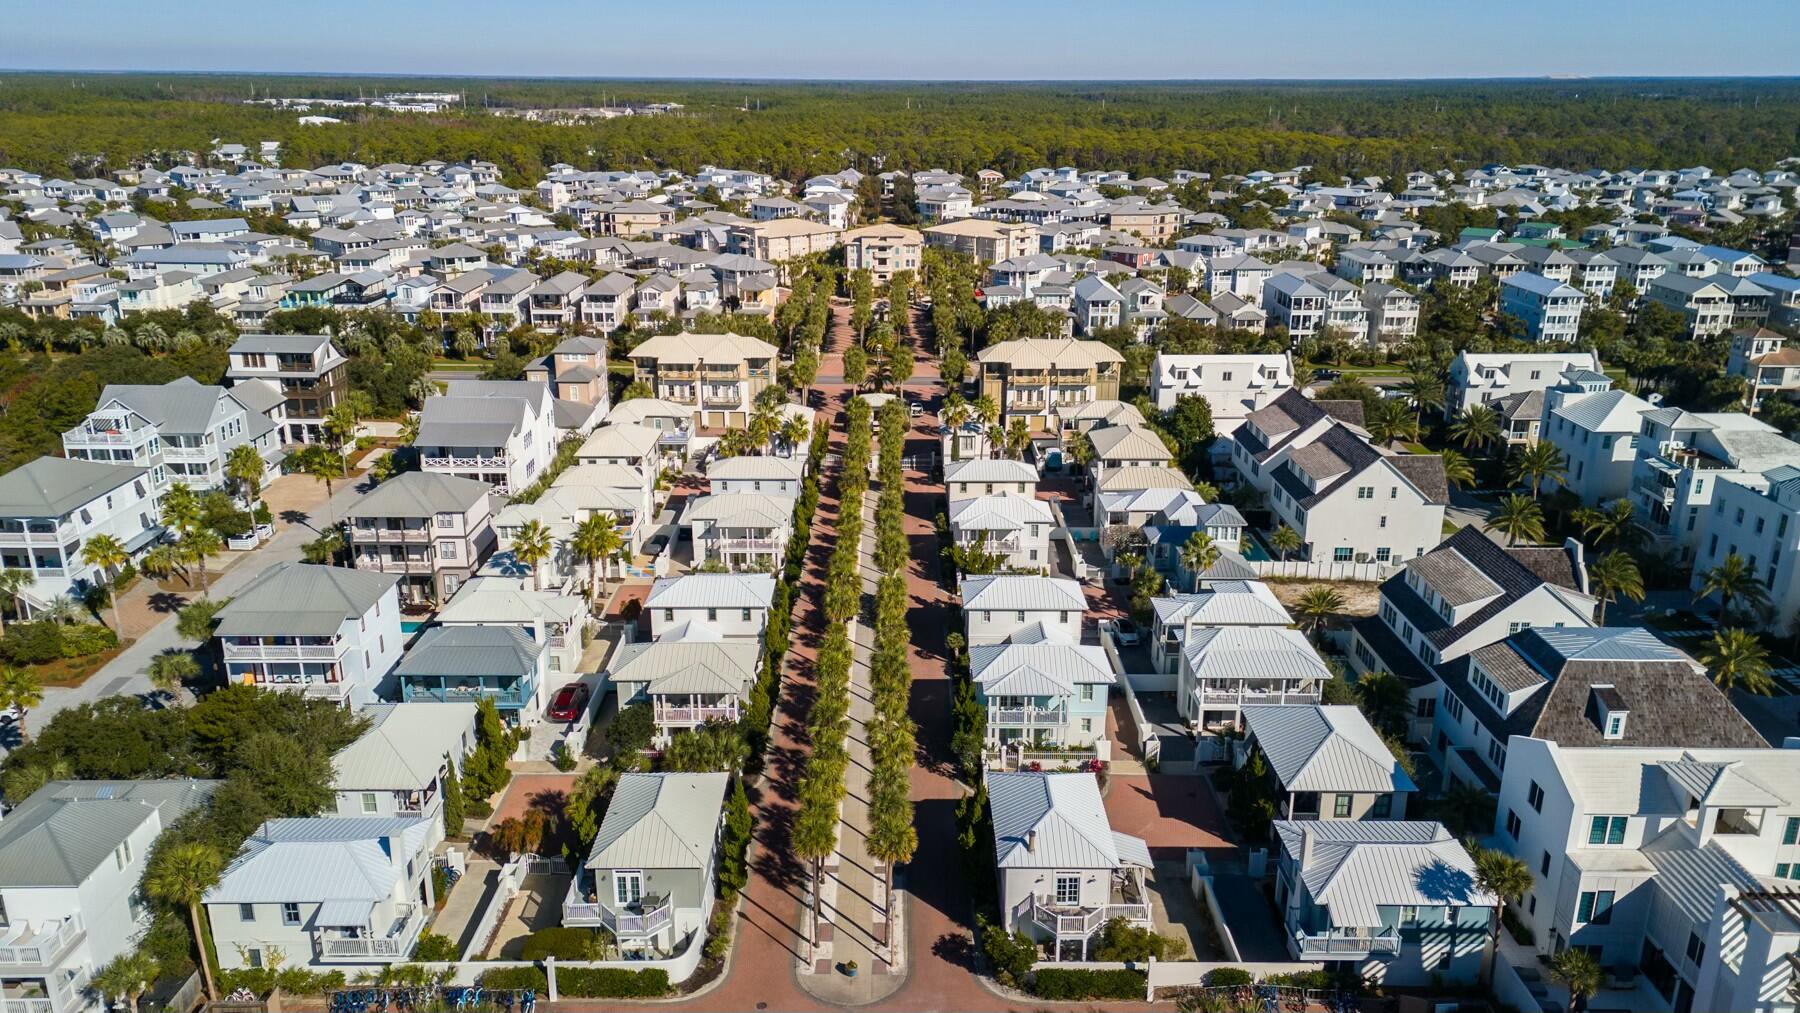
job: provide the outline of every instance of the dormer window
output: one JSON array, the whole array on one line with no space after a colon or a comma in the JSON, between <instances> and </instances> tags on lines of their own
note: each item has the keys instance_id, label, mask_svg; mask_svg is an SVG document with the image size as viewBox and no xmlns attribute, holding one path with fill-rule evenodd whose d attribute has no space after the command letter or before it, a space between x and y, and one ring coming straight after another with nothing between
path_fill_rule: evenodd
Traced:
<instances>
[{"instance_id":1,"label":"dormer window","mask_svg":"<svg viewBox=\"0 0 1800 1013\"><path fill-rule=\"evenodd\" d=\"M1594 721L1600 730L1603 738L1609 741L1622 740L1626 731L1629 714L1629 709L1622 696L1612 684L1604 684L1591 687L1590 699L1588 710L1590 719Z\"/></svg>"}]
</instances>

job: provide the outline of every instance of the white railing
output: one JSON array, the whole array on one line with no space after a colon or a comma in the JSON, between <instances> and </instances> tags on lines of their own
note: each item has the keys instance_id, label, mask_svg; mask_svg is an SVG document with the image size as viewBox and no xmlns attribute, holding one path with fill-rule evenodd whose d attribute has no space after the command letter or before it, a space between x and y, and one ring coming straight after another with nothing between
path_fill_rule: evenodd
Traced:
<instances>
[{"instance_id":1,"label":"white railing","mask_svg":"<svg viewBox=\"0 0 1800 1013\"><path fill-rule=\"evenodd\" d=\"M340 651L336 645L317 645L243 644L225 640L223 647L224 657L228 660L253 661L274 661L307 660L334 661L338 659Z\"/></svg>"},{"instance_id":2,"label":"white railing","mask_svg":"<svg viewBox=\"0 0 1800 1013\"><path fill-rule=\"evenodd\" d=\"M63 433L64 440L71 443L128 446L146 443L156 435L155 430L150 428L131 430L96 430L78 426Z\"/></svg>"},{"instance_id":3,"label":"white railing","mask_svg":"<svg viewBox=\"0 0 1800 1013\"><path fill-rule=\"evenodd\" d=\"M386 937L353 939L319 938L319 954L322 959L401 958L408 956L424 922L422 910L418 905L408 905L404 919L394 932Z\"/></svg>"},{"instance_id":4,"label":"white railing","mask_svg":"<svg viewBox=\"0 0 1800 1013\"><path fill-rule=\"evenodd\" d=\"M782 540L770 537L752 538L738 538L708 537L706 541L709 547L719 551L779 551L783 546Z\"/></svg>"},{"instance_id":5,"label":"white railing","mask_svg":"<svg viewBox=\"0 0 1800 1013\"><path fill-rule=\"evenodd\" d=\"M421 556L396 559L387 556L358 554L354 558L354 567L358 569L378 571L409 572L429 572L432 568L432 560L427 556Z\"/></svg>"},{"instance_id":6,"label":"white railing","mask_svg":"<svg viewBox=\"0 0 1800 1013\"><path fill-rule=\"evenodd\" d=\"M1152 920L1149 904L1110 904L1092 907L1060 906L1041 901L1033 895L1030 899L1030 916L1033 921L1060 937L1083 937L1091 935L1113 918L1123 918L1129 921L1146 922Z\"/></svg>"},{"instance_id":7,"label":"white railing","mask_svg":"<svg viewBox=\"0 0 1800 1013\"><path fill-rule=\"evenodd\" d=\"M431 532L425 527L396 529L372 525L366 526L358 525L351 529L351 541L423 543L430 541Z\"/></svg>"},{"instance_id":8,"label":"white railing","mask_svg":"<svg viewBox=\"0 0 1800 1013\"><path fill-rule=\"evenodd\" d=\"M441 455L421 458L422 468L477 468L481 469L494 468L504 470L509 466L507 460L504 456L476 457Z\"/></svg>"},{"instance_id":9,"label":"white railing","mask_svg":"<svg viewBox=\"0 0 1800 1013\"><path fill-rule=\"evenodd\" d=\"M601 904L600 923L618 938L646 936L655 933L672 922L672 904L665 897L649 909L639 913L621 912Z\"/></svg>"},{"instance_id":10,"label":"white railing","mask_svg":"<svg viewBox=\"0 0 1800 1013\"><path fill-rule=\"evenodd\" d=\"M173 446L165 443L161 450L161 454L165 461L178 462L207 462L216 459L218 455L217 447L189 447Z\"/></svg>"},{"instance_id":11,"label":"white railing","mask_svg":"<svg viewBox=\"0 0 1800 1013\"><path fill-rule=\"evenodd\" d=\"M0 966L50 966L82 937L84 930L78 917L73 917L54 923L38 924L34 933L32 925L17 926L8 939L0 940ZM28 941L20 941L27 936L36 936Z\"/></svg>"},{"instance_id":12,"label":"white railing","mask_svg":"<svg viewBox=\"0 0 1800 1013\"><path fill-rule=\"evenodd\" d=\"M697 724L712 720L737 721L740 712L736 706L716 705L714 706L668 707L658 709L653 715L658 724Z\"/></svg>"},{"instance_id":13,"label":"white railing","mask_svg":"<svg viewBox=\"0 0 1800 1013\"><path fill-rule=\"evenodd\" d=\"M1029 707L997 708L989 708L989 724L1014 724L1039 723L1060 724L1065 720L1066 714L1062 708Z\"/></svg>"},{"instance_id":14,"label":"white railing","mask_svg":"<svg viewBox=\"0 0 1800 1013\"><path fill-rule=\"evenodd\" d=\"M0 1001L6 1013L53 1013L54 1007L51 999L46 998L16 998L8 996Z\"/></svg>"},{"instance_id":15,"label":"white railing","mask_svg":"<svg viewBox=\"0 0 1800 1013\"><path fill-rule=\"evenodd\" d=\"M574 927L596 926L601 924L601 913L603 906L597 902L588 902L581 899L581 876L579 870L571 882L563 903L563 925Z\"/></svg>"},{"instance_id":16,"label":"white railing","mask_svg":"<svg viewBox=\"0 0 1800 1013\"><path fill-rule=\"evenodd\" d=\"M1297 930L1294 936L1301 959L1343 959L1377 953L1397 953L1401 946L1398 929L1388 929L1379 932L1364 930L1339 930L1313 934Z\"/></svg>"}]
</instances>

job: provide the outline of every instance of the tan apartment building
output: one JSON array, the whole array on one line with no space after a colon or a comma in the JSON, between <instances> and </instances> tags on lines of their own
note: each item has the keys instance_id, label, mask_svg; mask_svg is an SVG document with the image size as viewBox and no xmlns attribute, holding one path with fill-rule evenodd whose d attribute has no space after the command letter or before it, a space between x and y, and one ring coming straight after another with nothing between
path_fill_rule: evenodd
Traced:
<instances>
[{"instance_id":1,"label":"tan apartment building","mask_svg":"<svg viewBox=\"0 0 1800 1013\"><path fill-rule=\"evenodd\" d=\"M1130 204L1111 209L1108 220L1108 228L1133 234L1152 245L1161 245L1175 238L1181 229L1182 209L1175 204Z\"/></svg>"},{"instance_id":2,"label":"tan apartment building","mask_svg":"<svg viewBox=\"0 0 1800 1013\"><path fill-rule=\"evenodd\" d=\"M843 239L843 229L796 217L735 225L728 231L728 251L776 264L797 257L828 251Z\"/></svg>"},{"instance_id":3,"label":"tan apartment building","mask_svg":"<svg viewBox=\"0 0 1800 1013\"><path fill-rule=\"evenodd\" d=\"M1034 431L1061 431L1061 416L1098 400L1118 400L1124 357L1102 341L1061 338L1029 338L1002 342L983 349L977 355L980 394L990 397L1001 407L1003 425L1020 416L1025 419Z\"/></svg>"},{"instance_id":4,"label":"tan apartment building","mask_svg":"<svg viewBox=\"0 0 1800 1013\"><path fill-rule=\"evenodd\" d=\"M1037 226L1031 224L968 218L945 223L925 229L923 235L928 245L968 254L978 261L993 263L1038 252L1039 242Z\"/></svg>"},{"instance_id":5,"label":"tan apartment building","mask_svg":"<svg viewBox=\"0 0 1800 1013\"><path fill-rule=\"evenodd\" d=\"M877 285L886 285L897 271L919 272L924 238L917 230L890 224L878 224L852 230L844 234L846 266L849 271L867 269Z\"/></svg>"},{"instance_id":6,"label":"tan apartment building","mask_svg":"<svg viewBox=\"0 0 1800 1013\"><path fill-rule=\"evenodd\" d=\"M736 334L683 333L651 337L628 354L634 365L634 379L650 386L657 398L692 408L695 427L744 428L758 393L774 382L777 348L758 339Z\"/></svg>"}]
</instances>

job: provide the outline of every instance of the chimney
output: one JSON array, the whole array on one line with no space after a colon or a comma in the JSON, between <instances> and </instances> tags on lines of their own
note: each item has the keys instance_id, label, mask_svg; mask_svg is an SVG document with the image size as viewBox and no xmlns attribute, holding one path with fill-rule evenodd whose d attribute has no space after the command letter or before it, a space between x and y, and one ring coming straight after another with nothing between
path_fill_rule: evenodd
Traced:
<instances>
[{"instance_id":1,"label":"chimney","mask_svg":"<svg viewBox=\"0 0 1800 1013\"><path fill-rule=\"evenodd\" d=\"M1037 836L1037 831L1033 829L1026 832L1025 839L1025 844L1028 852L1034 853Z\"/></svg>"},{"instance_id":2,"label":"chimney","mask_svg":"<svg viewBox=\"0 0 1800 1013\"><path fill-rule=\"evenodd\" d=\"M1579 586L1579 591L1584 594L1590 593L1590 588L1587 568L1585 562L1585 550L1583 544L1577 539L1571 536L1565 539L1564 547L1573 565L1575 576Z\"/></svg>"}]
</instances>

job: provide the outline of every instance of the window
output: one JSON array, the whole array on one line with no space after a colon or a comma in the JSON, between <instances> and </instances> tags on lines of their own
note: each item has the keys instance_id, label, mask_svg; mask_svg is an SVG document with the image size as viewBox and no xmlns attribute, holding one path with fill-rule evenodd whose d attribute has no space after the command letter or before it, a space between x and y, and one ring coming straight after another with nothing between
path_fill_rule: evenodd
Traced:
<instances>
[{"instance_id":1,"label":"window","mask_svg":"<svg viewBox=\"0 0 1800 1013\"><path fill-rule=\"evenodd\" d=\"M752 622L752 610L748 608L741 609L741 622Z\"/></svg>"},{"instance_id":2,"label":"window","mask_svg":"<svg viewBox=\"0 0 1800 1013\"><path fill-rule=\"evenodd\" d=\"M1508 636L1531 628L1530 621L1509 622L1508 629Z\"/></svg>"},{"instance_id":3,"label":"window","mask_svg":"<svg viewBox=\"0 0 1800 1013\"><path fill-rule=\"evenodd\" d=\"M1351 814L1353 796L1349 794L1336 794L1334 800L1334 806L1333 813L1335 818L1342 819L1348 818Z\"/></svg>"},{"instance_id":4,"label":"window","mask_svg":"<svg viewBox=\"0 0 1800 1013\"><path fill-rule=\"evenodd\" d=\"M1705 951L1705 942L1695 933L1691 932L1686 947L1686 957L1697 966L1703 962Z\"/></svg>"},{"instance_id":5,"label":"window","mask_svg":"<svg viewBox=\"0 0 1800 1013\"><path fill-rule=\"evenodd\" d=\"M246 961L251 968L255 969L259 969L263 967L263 957L260 948L246 948L244 952Z\"/></svg>"},{"instance_id":6,"label":"window","mask_svg":"<svg viewBox=\"0 0 1800 1013\"><path fill-rule=\"evenodd\" d=\"M1379 562L1385 563L1391 561L1392 555L1392 551L1390 547L1383 546L1376 549L1375 555L1375 559ZM1385 515L1382 519L1384 527L1386 520Z\"/></svg>"},{"instance_id":7,"label":"window","mask_svg":"<svg viewBox=\"0 0 1800 1013\"><path fill-rule=\"evenodd\" d=\"M1590 845L1610 844L1615 845L1624 843L1627 820L1625 816L1596 816L1591 819L1588 841Z\"/></svg>"},{"instance_id":8,"label":"window","mask_svg":"<svg viewBox=\"0 0 1800 1013\"><path fill-rule=\"evenodd\" d=\"M1788 817L1785 823L1782 841L1783 845L1793 845L1800 837L1800 817Z\"/></svg>"},{"instance_id":9,"label":"window","mask_svg":"<svg viewBox=\"0 0 1800 1013\"><path fill-rule=\"evenodd\" d=\"M623 906L635 903L642 897L642 873L638 871L617 870L613 875L615 900L618 905Z\"/></svg>"},{"instance_id":10,"label":"window","mask_svg":"<svg viewBox=\"0 0 1800 1013\"><path fill-rule=\"evenodd\" d=\"M438 556L440 559L453 560L457 558L457 547L455 542L446 540L438 542Z\"/></svg>"},{"instance_id":11,"label":"window","mask_svg":"<svg viewBox=\"0 0 1800 1013\"><path fill-rule=\"evenodd\" d=\"M1392 794L1383 793L1375 796L1372 802L1369 812L1370 817L1376 819L1385 819L1391 817L1392 805Z\"/></svg>"},{"instance_id":12,"label":"window","mask_svg":"<svg viewBox=\"0 0 1800 1013\"><path fill-rule=\"evenodd\" d=\"M129 841L124 841L115 850L114 855L117 868L124 869L132 860L132 853Z\"/></svg>"},{"instance_id":13,"label":"window","mask_svg":"<svg viewBox=\"0 0 1800 1013\"><path fill-rule=\"evenodd\" d=\"M1541 813L1545 794L1543 790L1535 780L1529 782L1528 795L1528 803L1534 811Z\"/></svg>"},{"instance_id":14,"label":"window","mask_svg":"<svg viewBox=\"0 0 1800 1013\"><path fill-rule=\"evenodd\" d=\"M373 792L363 792L360 800L362 813L365 815L372 815L378 813L378 801L377 794Z\"/></svg>"},{"instance_id":15,"label":"window","mask_svg":"<svg viewBox=\"0 0 1800 1013\"><path fill-rule=\"evenodd\" d=\"M1586 891L1580 893L1576 918L1577 924L1605 925L1610 923L1610 913L1615 897L1615 892L1610 890Z\"/></svg>"},{"instance_id":16,"label":"window","mask_svg":"<svg viewBox=\"0 0 1800 1013\"><path fill-rule=\"evenodd\" d=\"M301 923L300 904L292 902L281 904L282 924L286 926L297 926Z\"/></svg>"},{"instance_id":17,"label":"window","mask_svg":"<svg viewBox=\"0 0 1800 1013\"><path fill-rule=\"evenodd\" d=\"M1540 865L1540 876L1548 876L1552 860L1549 851L1544 851L1541 856Z\"/></svg>"},{"instance_id":18,"label":"window","mask_svg":"<svg viewBox=\"0 0 1800 1013\"><path fill-rule=\"evenodd\" d=\"M665 622L674 622L674 611L671 609L665 609L663 612L663 617Z\"/></svg>"},{"instance_id":19,"label":"window","mask_svg":"<svg viewBox=\"0 0 1800 1013\"><path fill-rule=\"evenodd\" d=\"M1348 562L1352 561L1353 555L1353 550L1349 547L1335 547L1333 558L1335 562Z\"/></svg>"},{"instance_id":20,"label":"window","mask_svg":"<svg viewBox=\"0 0 1800 1013\"><path fill-rule=\"evenodd\" d=\"M1436 706L1436 698L1425 697L1418 701L1415 710L1415 715L1420 718L1430 718L1434 715Z\"/></svg>"},{"instance_id":21,"label":"window","mask_svg":"<svg viewBox=\"0 0 1800 1013\"><path fill-rule=\"evenodd\" d=\"M1360 486L1357 490L1357 497L1359 500L1366 499L1374 499L1374 486Z\"/></svg>"},{"instance_id":22,"label":"window","mask_svg":"<svg viewBox=\"0 0 1800 1013\"><path fill-rule=\"evenodd\" d=\"M1508 835L1516 840L1520 837L1522 826L1522 822L1513 810L1508 809L1505 823Z\"/></svg>"},{"instance_id":23,"label":"window","mask_svg":"<svg viewBox=\"0 0 1800 1013\"><path fill-rule=\"evenodd\" d=\"M1075 873L1059 873L1055 874L1054 882L1055 896L1056 903L1060 905L1077 905L1080 900L1080 875Z\"/></svg>"},{"instance_id":24,"label":"window","mask_svg":"<svg viewBox=\"0 0 1800 1013\"><path fill-rule=\"evenodd\" d=\"M256 920L255 907L253 904L238 904L238 913L241 922L253 922Z\"/></svg>"}]
</instances>

